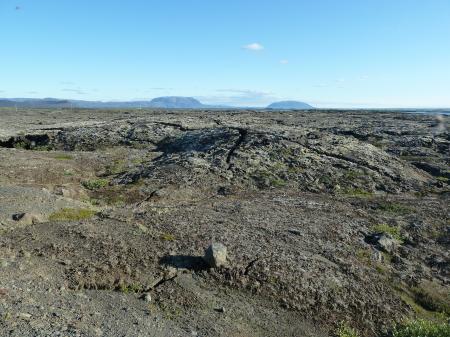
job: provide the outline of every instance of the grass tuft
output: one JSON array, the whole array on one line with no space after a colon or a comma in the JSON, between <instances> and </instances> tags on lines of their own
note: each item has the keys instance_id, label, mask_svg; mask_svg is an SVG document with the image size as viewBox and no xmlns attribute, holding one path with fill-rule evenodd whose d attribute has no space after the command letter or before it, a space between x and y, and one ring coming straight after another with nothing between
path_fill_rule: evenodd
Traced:
<instances>
[{"instance_id":1,"label":"grass tuft","mask_svg":"<svg viewBox=\"0 0 450 337\"><path fill-rule=\"evenodd\" d=\"M82 184L86 189L91 190L97 190L106 187L109 183L110 182L106 179L94 179L92 180L87 180L82 182Z\"/></svg>"},{"instance_id":2,"label":"grass tuft","mask_svg":"<svg viewBox=\"0 0 450 337\"><path fill-rule=\"evenodd\" d=\"M74 158L70 155L66 154L58 154L57 156L56 154L54 158L58 160L71 160Z\"/></svg>"},{"instance_id":3,"label":"grass tuft","mask_svg":"<svg viewBox=\"0 0 450 337\"><path fill-rule=\"evenodd\" d=\"M422 320L415 320L406 322L395 327L392 336L395 337L446 337L450 336L450 323L437 323L432 321Z\"/></svg>"},{"instance_id":4,"label":"grass tuft","mask_svg":"<svg viewBox=\"0 0 450 337\"><path fill-rule=\"evenodd\" d=\"M64 208L60 210L53 213L49 216L49 220L52 221L77 221L86 219L90 218L96 214L96 211L89 209L80 209L68 208Z\"/></svg>"},{"instance_id":5,"label":"grass tuft","mask_svg":"<svg viewBox=\"0 0 450 337\"><path fill-rule=\"evenodd\" d=\"M379 224L372 227L372 231L378 233L383 233L391 235L393 238L399 241L403 241L403 238L398 227L391 226L387 224Z\"/></svg>"},{"instance_id":6,"label":"grass tuft","mask_svg":"<svg viewBox=\"0 0 450 337\"><path fill-rule=\"evenodd\" d=\"M359 337L360 335L357 330L349 326L348 323L342 322L338 328L336 332L336 336L339 337Z\"/></svg>"}]
</instances>

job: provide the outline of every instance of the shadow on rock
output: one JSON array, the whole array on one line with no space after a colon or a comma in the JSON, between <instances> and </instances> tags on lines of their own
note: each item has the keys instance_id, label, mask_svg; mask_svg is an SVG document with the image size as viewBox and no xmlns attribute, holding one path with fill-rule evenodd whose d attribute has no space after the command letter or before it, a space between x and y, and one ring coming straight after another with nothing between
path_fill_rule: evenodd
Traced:
<instances>
[{"instance_id":1,"label":"shadow on rock","mask_svg":"<svg viewBox=\"0 0 450 337\"><path fill-rule=\"evenodd\" d=\"M197 270L195 271L208 269L208 266L202 257L198 256L178 255L168 255L161 258L159 262L161 264L174 267L178 269L182 269Z\"/></svg>"}]
</instances>

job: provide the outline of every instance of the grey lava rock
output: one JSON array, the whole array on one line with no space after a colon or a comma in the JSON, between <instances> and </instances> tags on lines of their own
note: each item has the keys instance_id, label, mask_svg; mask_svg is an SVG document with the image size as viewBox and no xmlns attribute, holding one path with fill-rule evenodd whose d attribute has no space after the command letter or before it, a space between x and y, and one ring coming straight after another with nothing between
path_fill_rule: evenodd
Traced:
<instances>
[{"instance_id":1,"label":"grey lava rock","mask_svg":"<svg viewBox=\"0 0 450 337\"><path fill-rule=\"evenodd\" d=\"M206 249L204 259L209 266L213 268L223 267L228 265L227 250L226 246L220 243L213 243Z\"/></svg>"},{"instance_id":2,"label":"grey lava rock","mask_svg":"<svg viewBox=\"0 0 450 337\"><path fill-rule=\"evenodd\" d=\"M28 225L45 222L45 220L43 216L39 214L29 213L19 213L12 215L12 219L22 224Z\"/></svg>"},{"instance_id":3,"label":"grey lava rock","mask_svg":"<svg viewBox=\"0 0 450 337\"><path fill-rule=\"evenodd\" d=\"M397 249L399 245L399 241L395 239L390 235L386 233L374 233L366 237L366 242L367 242L373 245L378 249L387 253L393 253Z\"/></svg>"}]
</instances>

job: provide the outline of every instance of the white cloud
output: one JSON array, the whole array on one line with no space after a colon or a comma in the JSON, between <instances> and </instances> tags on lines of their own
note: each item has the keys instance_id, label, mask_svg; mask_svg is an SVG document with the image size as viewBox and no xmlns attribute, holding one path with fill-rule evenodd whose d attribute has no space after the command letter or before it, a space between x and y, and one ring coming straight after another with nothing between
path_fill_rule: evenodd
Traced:
<instances>
[{"instance_id":1,"label":"white cloud","mask_svg":"<svg viewBox=\"0 0 450 337\"><path fill-rule=\"evenodd\" d=\"M262 51L264 48L265 47L260 44L255 42L256 43L253 43L243 46L244 49L251 51Z\"/></svg>"},{"instance_id":2,"label":"white cloud","mask_svg":"<svg viewBox=\"0 0 450 337\"><path fill-rule=\"evenodd\" d=\"M281 64L285 65L289 63L289 61L285 59L281 59L283 60L280 60L280 64Z\"/></svg>"}]
</instances>

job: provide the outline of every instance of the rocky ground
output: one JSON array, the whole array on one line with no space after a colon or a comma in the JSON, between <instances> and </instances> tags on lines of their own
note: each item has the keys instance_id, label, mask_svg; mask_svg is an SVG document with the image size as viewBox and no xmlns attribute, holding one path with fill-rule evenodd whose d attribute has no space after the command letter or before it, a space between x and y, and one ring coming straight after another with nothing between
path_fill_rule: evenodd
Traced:
<instances>
[{"instance_id":1,"label":"rocky ground","mask_svg":"<svg viewBox=\"0 0 450 337\"><path fill-rule=\"evenodd\" d=\"M0 110L0 336L332 336L341 322L357 328L363 336L382 336L397 322L409 316L445 321L450 313L450 224L448 215L449 179L449 117L387 112L344 111L180 111ZM211 243L223 243L229 255L224 265L213 266L202 257Z\"/></svg>"}]
</instances>

